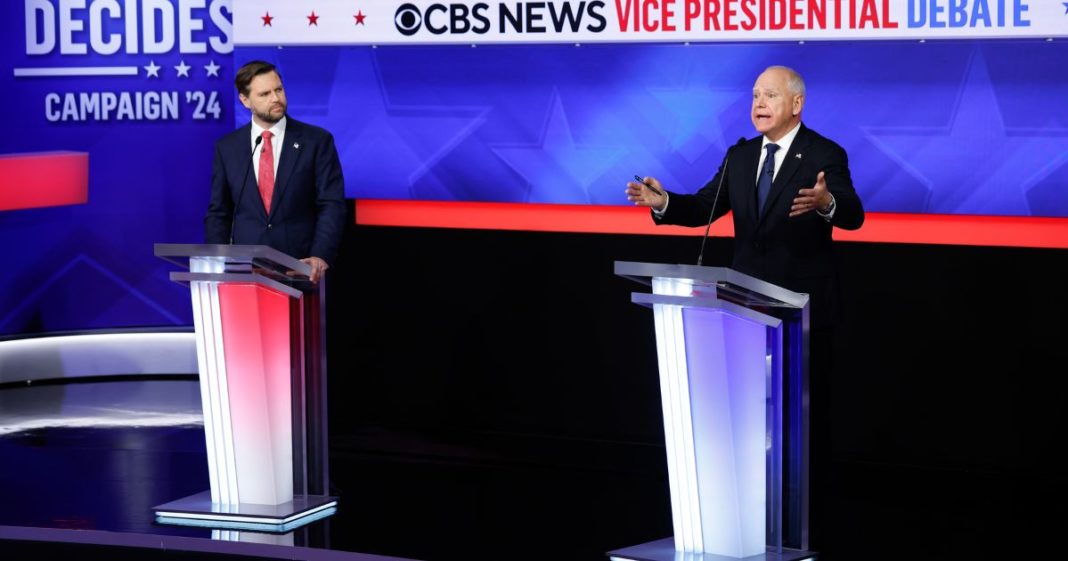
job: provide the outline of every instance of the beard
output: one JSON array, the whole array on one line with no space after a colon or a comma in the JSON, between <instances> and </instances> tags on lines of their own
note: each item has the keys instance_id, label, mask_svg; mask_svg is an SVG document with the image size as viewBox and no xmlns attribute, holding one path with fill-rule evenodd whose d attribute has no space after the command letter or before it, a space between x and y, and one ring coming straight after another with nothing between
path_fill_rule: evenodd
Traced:
<instances>
[{"instance_id":1,"label":"beard","mask_svg":"<svg viewBox=\"0 0 1068 561\"><path fill-rule=\"evenodd\" d=\"M286 106L282 104L281 111L277 115L266 111L254 111L255 116L262 122L274 124L280 121L285 115Z\"/></svg>"}]
</instances>

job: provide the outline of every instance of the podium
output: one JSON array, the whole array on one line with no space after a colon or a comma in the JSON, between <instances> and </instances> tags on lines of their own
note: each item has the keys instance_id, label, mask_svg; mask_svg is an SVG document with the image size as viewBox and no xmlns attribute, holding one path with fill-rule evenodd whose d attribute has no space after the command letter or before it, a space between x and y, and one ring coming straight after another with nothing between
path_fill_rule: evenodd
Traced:
<instances>
[{"instance_id":1,"label":"podium","mask_svg":"<svg viewBox=\"0 0 1068 561\"><path fill-rule=\"evenodd\" d=\"M652 292L632 292L633 303L653 308L674 537L609 552L612 560L649 561L717 561L736 560L792 561L816 556L808 550L808 297L726 268L629 262L615 262L615 274L651 287Z\"/></svg>"},{"instance_id":2,"label":"podium","mask_svg":"<svg viewBox=\"0 0 1068 561\"><path fill-rule=\"evenodd\" d=\"M171 280L190 286L193 310L210 485L210 490L154 507L157 523L283 533L336 513L337 497L328 496L328 457L326 395L324 280L317 284L308 281L310 266L267 246L155 244L155 255L184 268L170 273Z\"/></svg>"}]
</instances>

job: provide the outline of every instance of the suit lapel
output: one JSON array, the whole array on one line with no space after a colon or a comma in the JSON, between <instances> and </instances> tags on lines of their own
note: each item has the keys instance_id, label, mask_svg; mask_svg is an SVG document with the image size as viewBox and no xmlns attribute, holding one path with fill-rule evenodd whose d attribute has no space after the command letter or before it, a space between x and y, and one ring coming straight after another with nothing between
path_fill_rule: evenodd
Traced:
<instances>
[{"instance_id":1,"label":"suit lapel","mask_svg":"<svg viewBox=\"0 0 1068 561\"><path fill-rule=\"evenodd\" d=\"M271 215L274 215L280 205L285 190L288 185L288 180L294 169L303 147L301 141L303 127L297 121L287 117L287 122L284 143L282 147L271 205Z\"/></svg>"},{"instance_id":2,"label":"suit lapel","mask_svg":"<svg viewBox=\"0 0 1068 561\"><path fill-rule=\"evenodd\" d=\"M776 201L783 193L786 186L797 172L801 166L809 139L806 127L802 124L786 155L782 165L774 180L763 210L759 217L761 222L772 213L767 211L774 207Z\"/></svg>"},{"instance_id":3,"label":"suit lapel","mask_svg":"<svg viewBox=\"0 0 1068 561\"><path fill-rule=\"evenodd\" d=\"M759 135L755 140L748 142L745 146L745 151L741 153L743 157L740 162L740 172L745 185L749 186L740 204L732 200L732 206L738 214L756 225L758 218L758 210L756 202L756 184L757 172L762 142Z\"/></svg>"}]
</instances>

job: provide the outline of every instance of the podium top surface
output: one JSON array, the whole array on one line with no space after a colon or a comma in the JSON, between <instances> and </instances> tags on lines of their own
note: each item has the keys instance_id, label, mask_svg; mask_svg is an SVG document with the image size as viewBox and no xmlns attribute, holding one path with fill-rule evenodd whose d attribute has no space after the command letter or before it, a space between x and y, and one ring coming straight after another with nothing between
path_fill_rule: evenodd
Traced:
<instances>
[{"instance_id":1,"label":"podium top surface","mask_svg":"<svg viewBox=\"0 0 1068 561\"><path fill-rule=\"evenodd\" d=\"M174 244L156 243L154 247L154 254L159 257L186 269L190 269L190 259L203 258L217 259L223 263L223 269L226 273L243 274L256 274L290 286L308 290L315 286L309 279L311 266L272 247L261 245L195 244Z\"/></svg>"},{"instance_id":2,"label":"podium top surface","mask_svg":"<svg viewBox=\"0 0 1068 561\"><path fill-rule=\"evenodd\" d=\"M693 285L695 294L705 288L717 298L750 308L755 307L772 308L803 309L809 304L809 295L802 293L798 293L728 268L690 265L616 261L614 271L616 275L633 280L645 285L652 285L652 279L668 279L684 281Z\"/></svg>"}]
</instances>

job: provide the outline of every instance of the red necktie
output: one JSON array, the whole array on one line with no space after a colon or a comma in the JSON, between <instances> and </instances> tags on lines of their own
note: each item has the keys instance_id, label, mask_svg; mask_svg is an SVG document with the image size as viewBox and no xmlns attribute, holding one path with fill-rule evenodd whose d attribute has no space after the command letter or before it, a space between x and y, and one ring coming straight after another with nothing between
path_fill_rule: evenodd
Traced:
<instances>
[{"instance_id":1,"label":"red necktie","mask_svg":"<svg viewBox=\"0 0 1068 561\"><path fill-rule=\"evenodd\" d=\"M273 148L271 140L273 134L269 131L262 132L263 141L259 160L258 179L258 185L260 194L267 214L270 214L275 179L274 174L274 165Z\"/></svg>"}]
</instances>

